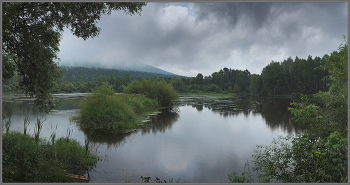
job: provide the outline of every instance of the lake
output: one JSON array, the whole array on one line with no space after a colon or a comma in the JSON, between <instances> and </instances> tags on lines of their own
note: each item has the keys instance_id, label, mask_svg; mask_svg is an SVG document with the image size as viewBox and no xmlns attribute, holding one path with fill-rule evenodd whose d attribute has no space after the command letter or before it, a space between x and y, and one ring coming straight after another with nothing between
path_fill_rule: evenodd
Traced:
<instances>
[{"instance_id":1,"label":"lake","mask_svg":"<svg viewBox=\"0 0 350 185\"><path fill-rule=\"evenodd\" d=\"M228 175L235 171L239 176L244 170L245 164L248 159L251 172L254 163L251 163L253 151L257 145L270 145L273 140L279 136L294 135L303 129L291 121L291 115L287 108L291 99L275 98L259 99L240 97L221 98L202 96L187 95L180 97L179 105L172 109L160 110L159 114L150 116L146 127L127 134L117 134L94 132L92 140L98 155L103 156L104 160L98 162L96 166L84 175L94 183L142 182L140 176L155 178L168 181L172 178L174 182L216 183L229 182ZM49 114L38 113L32 99L19 95L3 95L3 112L8 116L12 116L11 130L16 130L23 133L23 120L27 114L31 121L26 132L34 136L34 127L37 117L45 120L41 133L41 137L50 137L51 132L56 132L56 137L66 136L69 130L73 131L70 138L76 139L83 145L89 131L83 130L74 122L70 122L69 118L78 113L77 103L87 94L84 93L75 93L71 94L60 94L54 95L63 103L61 107Z\"/></svg>"}]
</instances>

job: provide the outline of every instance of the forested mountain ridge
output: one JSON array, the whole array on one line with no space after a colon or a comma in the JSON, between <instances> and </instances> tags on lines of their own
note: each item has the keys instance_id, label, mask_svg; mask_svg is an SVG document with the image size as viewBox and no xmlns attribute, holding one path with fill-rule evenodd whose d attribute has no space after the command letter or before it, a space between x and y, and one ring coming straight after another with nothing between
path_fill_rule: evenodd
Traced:
<instances>
[{"instance_id":1,"label":"forested mountain ridge","mask_svg":"<svg viewBox=\"0 0 350 185\"><path fill-rule=\"evenodd\" d=\"M85 64L79 65L60 65L61 68L74 67L94 68L98 68L115 70L130 71L135 71L144 72L161 74L173 76L182 76L154 67L153 66L141 63L133 65L127 64L116 64L107 66L99 63L94 64L88 63Z\"/></svg>"},{"instance_id":2,"label":"forested mountain ridge","mask_svg":"<svg viewBox=\"0 0 350 185\"><path fill-rule=\"evenodd\" d=\"M93 81L99 81L100 77L103 80L107 79L111 74L115 77L123 77L127 75L133 79L144 78L149 78L170 77L181 77L183 76L172 74L174 75L169 75L172 73L166 74L154 73L130 70L114 69L96 67L88 68L90 67L70 66L61 66L61 67L65 73L62 79L64 81L78 81L82 82Z\"/></svg>"}]
</instances>

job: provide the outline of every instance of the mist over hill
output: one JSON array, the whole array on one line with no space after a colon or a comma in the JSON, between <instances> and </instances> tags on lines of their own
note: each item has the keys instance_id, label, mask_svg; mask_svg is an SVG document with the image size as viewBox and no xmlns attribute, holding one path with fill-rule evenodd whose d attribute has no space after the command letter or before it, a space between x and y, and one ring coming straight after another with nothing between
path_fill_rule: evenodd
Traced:
<instances>
[{"instance_id":1,"label":"mist over hill","mask_svg":"<svg viewBox=\"0 0 350 185\"><path fill-rule=\"evenodd\" d=\"M127 64L121 65L120 64L112 65L107 66L99 63L92 64L90 63L86 63L88 64L70 65L71 66L66 65L62 66L64 65L60 66L64 68L71 67L77 67L94 68L109 69L113 69L127 71L136 71L143 72L160 74L168 76L181 77L186 77L184 76L178 75L152 66L151 65L143 64L131 65Z\"/></svg>"}]
</instances>

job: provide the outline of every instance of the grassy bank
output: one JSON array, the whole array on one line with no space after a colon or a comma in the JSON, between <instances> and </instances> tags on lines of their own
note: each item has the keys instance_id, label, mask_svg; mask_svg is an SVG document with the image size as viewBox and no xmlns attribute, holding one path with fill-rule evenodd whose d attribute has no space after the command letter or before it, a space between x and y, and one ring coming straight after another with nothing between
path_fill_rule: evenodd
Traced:
<instances>
[{"instance_id":1,"label":"grassy bank","mask_svg":"<svg viewBox=\"0 0 350 185\"><path fill-rule=\"evenodd\" d=\"M39 139L38 134L35 137L17 132L6 131L2 135L2 181L6 183L36 182L88 182L85 180L79 180L67 176L67 173L74 174L81 174L96 164L100 157L90 151L89 142L86 142L84 147L78 141L69 138L69 134L67 137L62 137L55 140L55 136L53 133L50 140Z\"/></svg>"}]
</instances>

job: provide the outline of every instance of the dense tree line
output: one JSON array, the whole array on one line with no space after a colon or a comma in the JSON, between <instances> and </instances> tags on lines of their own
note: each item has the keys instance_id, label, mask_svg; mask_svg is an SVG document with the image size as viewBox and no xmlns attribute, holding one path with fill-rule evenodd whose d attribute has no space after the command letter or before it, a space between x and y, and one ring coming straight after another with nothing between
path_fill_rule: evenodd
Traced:
<instances>
[{"instance_id":1,"label":"dense tree line","mask_svg":"<svg viewBox=\"0 0 350 185\"><path fill-rule=\"evenodd\" d=\"M130 82L135 80L140 81L143 79L156 79L161 78L172 85L177 92L181 93L190 92L190 93L201 92L232 93L244 93L256 96L287 95L313 94L319 91L327 91L330 80L324 77L329 76L327 61L331 63L337 60L327 54L321 58L317 57L313 58L309 55L307 59L303 59L296 57L294 60L290 57L281 62L277 62L273 61L265 67L260 74L251 74L247 69L243 71L239 70L224 68L208 76L204 76L200 73L195 77L187 77L175 76L146 72L99 68L73 67L61 67L64 72L64 76L60 82L53 82L53 86L52 93L67 92L65 93L79 92L83 93L90 92L95 88L104 82L108 82L113 88L114 92L123 92L123 86L127 86ZM19 92L19 85L20 79L15 73L14 77L3 82L3 92Z\"/></svg>"},{"instance_id":2,"label":"dense tree line","mask_svg":"<svg viewBox=\"0 0 350 185\"><path fill-rule=\"evenodd\" d=\"M164 77L172 77L169 75L137 71L131 71L114 69L98 68L74 67L70 67L62 66L63 76L61 81L55 82L54 81L53 86L52 93L67 92L65 93L79 92L83 93L90 92L98 86L100 86L103 82L107 82L113 86L114 91L118 92L122 92L123 90L122 86L127 86L131 81L136 80L140 81L143 79L152 79ZM20 77L14 74L14 77L7 80L3 82L3 92L8 93L22 93L18 85L20 81Z\"/></svg>"},{"instance_id":3,"label":"dense tree line","mask_svg":"<svg viewBox=\"0 0 350 185\"><path fill-rule=\"evenodd\" d=\"M229 69L225 67L217 72L215 72L208 76L204 76L199 72L196 77L188 78L165 78L165 80L173 85L174 89L180 92L214 92L218 93L237 92L246 92L249 88L251 75L249 71L247 70L244 71L240 70Z\"/></svg>"},{"instance_id":4,"label":"dense tree line","mask_svg":"<svg viewBox=\"0 0 350 185\"><path fill-rule=\"evenodd\" d=\"M278 140L274 140L270 146L262 145L258 145L253 156L255 166L253 170L259 172L267 172L261 176L267 179L267 183L271 179L275 179L285 183L315 183L326 182L330 183L339 182L343 183L348 182L348 47L347 40L344 40L337 51L332 52L326 59L324 64L328 69L327 81L328 91L326 92L320 91L314 95L321 99L323 106L318 106L310 102L306 96L302 96L301 101L291 103L292 107L288 108L294 116L293 120L300 125L308 128L302 132L294 136L279 137ZM309 56L307 62L311 63L309 68L301 69L300 73L303 78L301 80L304 84L309 83L308 88L323 89L317 80L311 80L318 77L315 73L307 74L302 74L310 71L324 70L324 67L313 70L311 65L313 62Z\"/></svg>"},{"instance_id":5,"label":"dense tree line","mask_svg":"<svg viewBox=\"0 0 350 185\"><path fill-rule=\"evenodd\" d=\"M326 53L322 58L318 57L313 58L309 55L307 59L303 59L296 57L294 61L291 57L290 57L282 62L277 62L273 61L264 68L263 69L261 74L253 74L251 80L251 85L250 90L253 95L288 95L292 93L313 94L319 91L327 91L328 89L327 83L329 83L328 79L323 79L328 75L328 68L326 64L326 60L332 60Z\"/></svg>"}]
</instances>

